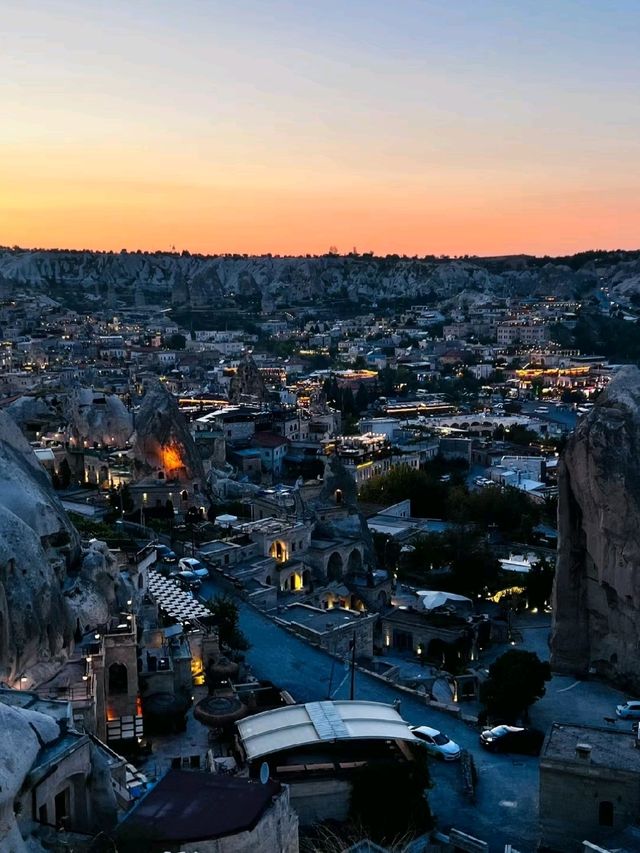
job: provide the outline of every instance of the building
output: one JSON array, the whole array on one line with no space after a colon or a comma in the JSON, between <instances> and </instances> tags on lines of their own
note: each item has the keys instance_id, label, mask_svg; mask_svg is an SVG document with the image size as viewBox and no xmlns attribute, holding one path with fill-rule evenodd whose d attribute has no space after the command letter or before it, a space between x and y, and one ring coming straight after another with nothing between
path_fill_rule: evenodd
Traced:
<instances>
[{"instance_id":1,"label":"building","mask_svg":"<svg viewBox=\"0 0 640 853\"><path fill-rule=\"evenodd\" d=\"M498 324L496 338L498 346L511 346L517 343L521 344L525 346L540 345L548 340L549 331L547 326L539 323L515 321L510 321Z\"/></svg>"},{"instance_id":2,"label":"building","mask_svg":"<svg viewBox=\"0 0 640 853\"><path fill-rule=\"evenodd\" d=\"M200 771L170 770L124 819L117 834L123 839L137 838L141 848L150 853L160 853L169 849L192 853L254 853L258 851L278 851L282 853L298 853L298 819L289 802L289 791L286 785L270 779L265 783Z\"/></svg>"},{"instance_id":3,"label":"building","mask_svg":"<svg viewBox=\"0 0 640 853\"><path fill-rule=\"evenodd\" d=\"M394 706L368 701L322 701L279 708L248 717L236 723L241 751L249 770L250 778L258 778L264 763L268 766L271 779L288 783L290 790L291 804L297 813L302 826L309 826L327 819L345 820L348 815L353 774L371 762L408 762L413 759L405 744L416 743L417 739Z\"/></svg>"},{"instance_id":4,"label":"building","mask_svg":"<svg viewBox=\"0 0 640 853\"><path fill-rule=\"evenodd\" d=\"M330 653L346 657L351 651L354 639L357 657L373 657L374 628L378 618L376 614L370 615L353 610L335 606L327 609L318 608L303 604L296 603L286 607L277 619L311 642L315 643Z\"/></svg>"},{"instance_id":5,"label":"building","mask_svg":"<svg viewBox=\"0 0 640 853\"><path fill-rule=\"evenodd\" d=\"M90 735L74 730L68 702L43 700L33 692L0 688L0 763L2 783L0 787L0 835L3 851L25 850L37 839L33 847L51 849L78 845L79 840L87 841L101 829L108 830L115 824L118 805L128 805L125 761ZM68 843L67 833L74 833L74 845Z\"/></svg>"},{"instance_id":6,"label":"building","mask_svg":"<svg viewBox=\"0 0 640 853\"><path fill-rule=\"evenodd\" d=\"M270 473L276 477L281 477L283 470L283 466L289 443L288 439L272 432L262 431L256 433L253 439L253 444L259 451L263 470Z\"/></svg>"},{"instance_id":7,"label":"building","mask_svg":"<svg viewBox=\"0 0 640 853\"><path fill-rule=\"evenodd\" d=\"M584 839L599 843L637 822L640 816L640 751L638 738L628 730L554 723L547 735L540 757L540 822L542 842L552 850L567 851L580 850Z\"/></svg>"}]
</instances>

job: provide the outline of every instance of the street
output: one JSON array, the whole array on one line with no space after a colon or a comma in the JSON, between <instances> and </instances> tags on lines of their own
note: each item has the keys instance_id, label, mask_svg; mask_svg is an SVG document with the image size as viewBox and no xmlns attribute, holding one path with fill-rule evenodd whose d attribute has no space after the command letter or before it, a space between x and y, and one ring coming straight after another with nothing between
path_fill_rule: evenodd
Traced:
<instances>
[{"instance_id":1,"label":"street","mask_svg":"<svg viewBox=\"0 0 640 853\"><path fill-rule=\"evenodd\" d=\"M538 779L538 759L524 756L493 755L482 750L478 742L479 731L446 713L426 707L420 699L409 695L365 673L356 672L356 698L389 703L400 697L402 717L412 724L426 724L440 729L473 754L479 774L476 804L471 804L462 798L459 765L432 762L433 789L428 796L440 829L457 828L489 842L491 851L502 851L505 843L513 843L523 853L535 850L537 837ZM252 645L246 657L256 677L271 680L287 690L300 702L316 701L328 698L330 682L333 699L348 699L349 681L345 667L325 653L291 634L241 600L236 598L240 614L240 626ZM611 716L622 694L597 682L581 682L565 677L554 677L547 687L547 694L531 710L531 724L544 730L554 721L604 725L604 716ZM542 657L546 646L546 628L533 620L530 627L520 625L524 648L531 644ZM210 580L202 586L202 595L209 598L222 591Z\"/></svg>"}]
</instances>

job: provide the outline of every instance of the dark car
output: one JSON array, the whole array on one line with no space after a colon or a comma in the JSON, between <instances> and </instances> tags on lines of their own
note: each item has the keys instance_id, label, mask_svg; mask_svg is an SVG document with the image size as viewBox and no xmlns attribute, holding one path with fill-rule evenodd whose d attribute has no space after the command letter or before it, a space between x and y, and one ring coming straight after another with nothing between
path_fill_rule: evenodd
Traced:
<instances>
[{"instance_id":1,"label":"dark car","mask_svg":"<svg viewBox=\"0 0 640 853\"><path fill-rule=\"evenodd\" d=\"M194 572L188 571L174 572L170 577L177 581L177 582L182 589L189 591L197 591L200 589L202 581Z\"/></svg>"},{"instance_id":2,"label":"dark car","mask_svg":"<svg viewBox=\"0 0 640 853\"><path fill-rule=\"evenodd\" d=\"M161 544L156 546L157 559L159 563L176 565L178 561L177 554L167 546Z\"/></svg>"},{"instance_id":3,"label":"dark car","mask_svg":"<svg viewBox=\"0 0 640 853\"><path fill-rule=\"evenodd\" d=\"M480 743L486 749L493 752L515 753L533 755L539 755L544 739L544 734L535 729L514 726L503 724L482 732L480 736Z\"/></svg>"}]
</instances>

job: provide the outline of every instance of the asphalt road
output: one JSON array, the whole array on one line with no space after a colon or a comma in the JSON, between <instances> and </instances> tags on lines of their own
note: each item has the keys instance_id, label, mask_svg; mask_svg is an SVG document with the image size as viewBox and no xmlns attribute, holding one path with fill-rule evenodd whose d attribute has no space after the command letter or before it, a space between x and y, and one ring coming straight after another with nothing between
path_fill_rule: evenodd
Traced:
<instances>
[{"instance_id":1,"label":"asphalt road","mask_svg":"<svg viewBox=\"0 0 640 853\"><path fill-rule=\"evenodd\" d=\"M456 828L489 842L491 852L502 853L505 844L511 843L522 853L535 851L538 832L538 759L526 756L493 755L482 750L478 741L479 731L451 715L428 707L419 700L365 673L356 672L356 698L389 703L400 697L402 717L411 724L427 724L439 729L473 754L479 774L476 804L471 804L462 796L460 769L457 763L446 764L434 760L431 765L434 787L428 795L440 829ZM285 630L240 599L236 599L240 614L240 626L252 645L246 657L256 677L270 680L288 690L298 702L332 699L349 699L349 674L344 665ZM604 725L623 697L619 691L601 683L554 676L547 686L546 694L531 710L531 725L546 731L552 722ZM528 616L518 620L522 641L519 645L537 652L541 658L547 657L548 616ZM203 584L202 595L211 597L221 590L212 582Z\"/></svg>"},{"instance_id":2,"label":"asphalt road","mask_svg":"<svg viewBox=\"0 0 640 853\"><path fill-rule=\"evenodd\" d=\"M453 826L490 842L491 850L502 851L505 843L516 843L521 853L534 850L537 832L537 802L538 774L537 759L528 757L495 756L480 750L477 731L449 714L428 708L420 701L364 673L356 672L356 698L389 703L400 697L402 717L412 724L429 724L445 732L457 743L473 752L479 774L477 803L473 806L462 797L459 765L432 761L433 790L428 795L440 829L446 830ZM287 690L300 702L323 700L328 697L330 685L333 699L349 699L349 678L344 666L322 651L314 648L283 629L242 601L238 601L241 628L252 644L246 658L257 677L271 680ZM207 597L216 593L215 585L208 583L202 587L202 594Z\"/></svg>"}]
</instances>

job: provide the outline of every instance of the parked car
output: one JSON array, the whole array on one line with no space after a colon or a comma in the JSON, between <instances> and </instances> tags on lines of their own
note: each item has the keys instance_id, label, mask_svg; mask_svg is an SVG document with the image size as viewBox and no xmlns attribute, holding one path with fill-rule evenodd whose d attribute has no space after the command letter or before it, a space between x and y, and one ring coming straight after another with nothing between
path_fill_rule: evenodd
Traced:
<instances>
[{"instance_id":1,"label":"parked car","mask_svg":"<svg viewBox=\"0 0 640 853\"><path fill-rule=\"evenodd\" d=\"M624 704L616 706L616 712L617 716L623 719L640 719L640 700L630 700Z\"/></svg>"},{"instance_id":2,"label":"parked car","mask_svg":"<svg viewBox=\"0 0 640 853\"><path fill-rule=\"evenodd\" d=\"M411 731L421 742L428 752L446 761L452 761L460 758L461 750L459 746L438 730L427 726L421 726L417 727L411 727Z\"/></svg>"},{"instance_id":3,"label":"parked car","mask_svg":"<svg viewBox=\"0 0 640 853\"><path fill-rule=\"evenodd\" d=\"M200 561L194 558L181 558L179 562L179 567L182 572L191 572L201 580L207 579L209 576L209 571Z\"/></svg>"},{"instance_id":4,"label":"parked car","mask_svg":"<svg viewBox=\"0 0 640 853\"><path fill-rule=\"evenodd\" d=\"M534 755L539 755L544 739L544 733L534 729L503 724L482 732L480 736L480 743L486 749L493 752L516 753Z\"/></svg>"},{"instance_id":5,"label":"parked car","mask_svg":"<svg viewBox=\"0 0 640 853\"><path fill-rule=\"evenodd\" d=\"M171 575L172 578L176 580L183 589L191 591L196 591L200 589L202 581L194 572L188 571L180 571Z\"/></svg>"},{"instance_id":6,"label":"parked car","mask_svg":"<svg viewBox=\"0 0 640 853\"><path fill-rule=\"evenodd\" d=\"M174 551L165 545L160 544L156 546L156 551L158 562L165 564L175 564L179 561Z\"/></svg>"}]
</instances>

